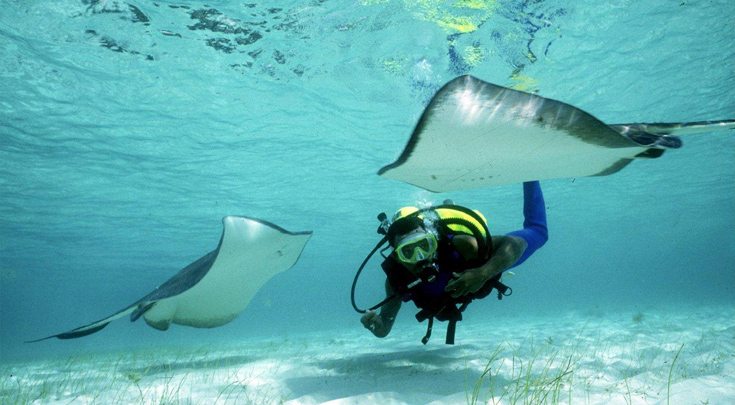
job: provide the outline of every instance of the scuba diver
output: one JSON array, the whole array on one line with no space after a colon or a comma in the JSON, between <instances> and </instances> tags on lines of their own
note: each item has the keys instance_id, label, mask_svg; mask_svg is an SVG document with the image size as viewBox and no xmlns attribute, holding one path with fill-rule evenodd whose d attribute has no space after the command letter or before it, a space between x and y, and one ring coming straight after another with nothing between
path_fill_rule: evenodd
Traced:
<instances>
[{"instance_id":1,"label":"scuba diver","mask_svg":"<svg viewBox=\"0 0 735 405\"><path fill-rule=\"evenodd\" d=\"M385 236L366 258L357 273L352 289L352 305L358 312L363 313L361 323L377 337L384 337L389 334L403 302L413 301L420 310L416 316L419 323L428 319L427 331L422 341L425 345L430 338L434 319L448 321L446 344L453 344L456 325L462 318L462 312L472 300L487 297L495 288L499 299L512 293L511 289L500 281L503 272L521 264L548 240L544 198L538 181L524 183L524 223L522 229L500 236L491 236L485 218L480 212L447 202L443 205L421 209L410 207L400 208L389 222L384 212L377 217L382 221L377 231ZM382 268L386 275L386 298L380 303L366 310L357 307L354 298L355 285L360 273L370 258L386 241L393 250L389 255L383 255Z\"/></svg>"}]
</instances>

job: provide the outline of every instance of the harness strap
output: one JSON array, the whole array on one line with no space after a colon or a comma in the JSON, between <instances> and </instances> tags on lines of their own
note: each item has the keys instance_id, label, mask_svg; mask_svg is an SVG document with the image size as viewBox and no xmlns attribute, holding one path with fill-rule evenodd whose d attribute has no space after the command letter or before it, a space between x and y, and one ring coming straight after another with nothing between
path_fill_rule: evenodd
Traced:
<instances>
[{"instance_id":1,"label":"harness strap","mask_svg":"<svg viewBox=\"0 0 735 405\"><path fill-rule=\"evenodd\" d=\"M445 341L445 344L454 345L455 341L456 326L457 322L462 320L462 314L471 301L470 300L462 303L462 304L457 310L457 315L450 319L448 323Z\"/></svg>"},{"instance_id":2,"label":"harness strap","mask_svg":"<svg viewBox=\"0 0 735 405\"><path fill-rule=\"evenodd\" d=\"M452 345L454 345L454 341L456 329L456 325L457 321L456 319L451 319L448 324L445 341L445 344Z\"/></svg>"},{"instance_id":3,"label":"harness strap","mask_svg":"<svg viewBox=\"0 0 735 405\"><path fill-rule=\"evenodd\" d=\"M428 323L427 330L425 335L422 339L422 344L426 345L428 342L430 338L432 333L433 323L434 318L433 317L429 317L428 319Z\"/></svg>"}]
</instances>

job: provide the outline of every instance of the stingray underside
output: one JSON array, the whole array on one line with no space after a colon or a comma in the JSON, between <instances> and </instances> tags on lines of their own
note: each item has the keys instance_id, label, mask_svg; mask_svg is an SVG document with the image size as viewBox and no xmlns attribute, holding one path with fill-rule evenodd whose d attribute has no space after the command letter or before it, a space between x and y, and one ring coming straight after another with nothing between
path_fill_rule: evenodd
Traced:
<instances>
[{"instance_id":1,"label":"stingray underside","mask_svg":"<svg viewBox=\"0 0 735 405\"><path fill-rule=\"evenodd\" d=\"M114 320L130 314L132 322L141 317L151 326L160 330L167 330L172 323L202 328L212 328L228 323L244 310L258 290L275 275L288 269L295 264L311 236L311 232L290 232L266 221L247 217L229 216L223 219L224 229L217 248L184 268L171 278L144 297L113 315L67 332L49 336L32 342L53 338L66 339L82 337L98 331Z\"/></svg>"},{"instance_id":2,"label":"stingray underside","mask_svg":"<svg viewBox=\"0 0 735 405\"><path fill-rule=\"evenodd\" d=\"M681 140L675 135L733 128L733 121L663 124L628 124L608 125L582 110L562 102L488 83L471 76L461 76L451 81L439 90L424 111L400 157L394 162L380 169L379 175L418 186L431 191L440 192L544 179L607 175L617 172L636 158L653 158L661 156L664 149L681 147Z\"/></svg>"}]
</instances>

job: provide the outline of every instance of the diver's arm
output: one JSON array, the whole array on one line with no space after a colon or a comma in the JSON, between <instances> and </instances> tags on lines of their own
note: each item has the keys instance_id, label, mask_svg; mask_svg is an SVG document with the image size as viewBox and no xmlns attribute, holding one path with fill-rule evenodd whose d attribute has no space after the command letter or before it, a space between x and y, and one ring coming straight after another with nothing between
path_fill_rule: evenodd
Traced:
<instances>
[{"instance_id":1,"label":"diver's arm","mask_svg":"<svg viewBox=\"0 0 735 405\"><path fill-rule=\"evenodd\" d=\"M455 273L455 277L447 284L446 290L451 296L456 297L476 292L489 280L510 268L517 262L524 252L526 248L527 244L525 240L521 238L513 236L497 236L492 238L494 248L494 252L490 259L480 266L475 268L469 269L461 273Z\"/></svg>"},{"instance_id":2,"label":"diver's arm","mask_svg":"<svg viewBox=\"0 0 735 405\"><path fill-rule=\"evenodd\" d=\"M512 266L513 267L520 265L537 250L545 244L548 239L548 231L546 221L546 211L544 198L538 181L533 181L523 183L524 191L524 218L523 229L508 233L507 236L511 236L523 239L526 243L526 247L522 254Z\"/></svg>"},{"instance_id":3,"label":"diver's arm","mask_svg":"<svg viewBox=\"0 0 735 405\"><path fill-rule=\"evenodd\" d=\"M479 267L486 281L498 275L512 267L519 259L523 255L527 248L527 244L525 240L519 237L506 235L493 237L494 254L486 263Z\"/></svg>"},{"instance_id":4,"label":"diver's arm","mask_svg":"<svg viewBox=\"0 0 735 405\"><path fill-rule=\"evenodd\" d=\"M478 291L487 281L503 272L524 262L534 252L544 245L548 238L545 204L539 182L524 182L524 220L523 229L498 237L493 237L494 252L491 258L480 267L469 269L455 276L447 285L446 289L454 298ZM477 241L472 237L466 236L466 240L457 240L456 242L472 244L475 252L477 251Z\"/></svg>"},{"instance_id":5,"label":"diver's arm","mask_svg":"<svg viewBox=\"0 0 735 405\"><path fill-rule=\"evenodd\" d=\"M394 292L387 279L386 281L385 288L387 297L394 296L382 306L379 313L373 311L369 311L362 316L361 321L365 328L369 330L377 337L382 338L387 336L390 332L394 323L395 318L400 309L402 303L400 297L394 294Z\"/></svg>"}]
</instances>

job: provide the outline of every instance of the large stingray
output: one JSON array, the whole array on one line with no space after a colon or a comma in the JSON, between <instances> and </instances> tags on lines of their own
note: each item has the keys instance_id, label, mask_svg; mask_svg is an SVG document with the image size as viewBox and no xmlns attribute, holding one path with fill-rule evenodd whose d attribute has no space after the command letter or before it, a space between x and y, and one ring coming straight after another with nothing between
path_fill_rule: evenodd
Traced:
<instances>
[{"instance_id":1,"label":"large stingray","mask_svg":"<svg viewBox=\"0 0 735 405\"><path fill-rule=\"evenodd\" d=\"M223 232L217 248L184 268L167 281L133 304L105 318L66 332L31 341L35 342L51 338L68 339L82 337L103 329L109 322L130 314L132 322L142 316L149 325L160 330L167 330L172 323L202 328L210 328L223 325L234 319L249 303L258 290L273 276L290 268L296 263L312 232L290 232L271 223L259 219L235 216L228 216L223 219Z\"/></svg>"},{"instance_id":2,"label":"large stingray","mask_svg":"<svg viewBox=\"0 0 735 405\"><path fill-rule=\"evenodd\" d=\"M652 158L661 156L666 148L677 148L682 145L678 135L735 128L735 120L664 124L622 124L608 125L574 106L558 101L488 83L471 76L461 76L451 81L438 91L424 111L400 157L393 163L380 169L379 175L412 184L434 192L441 192L543 179L605 175L615 173L637 158Z\"/></svg>"}]
</instances>

